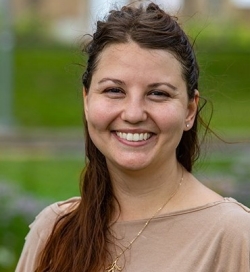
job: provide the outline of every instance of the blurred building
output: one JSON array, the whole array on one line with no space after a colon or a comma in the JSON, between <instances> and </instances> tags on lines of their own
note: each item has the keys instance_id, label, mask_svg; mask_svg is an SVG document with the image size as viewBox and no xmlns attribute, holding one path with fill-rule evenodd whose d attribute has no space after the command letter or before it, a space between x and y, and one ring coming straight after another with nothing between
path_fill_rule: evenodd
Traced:
<instances>
[{"instance_id":1,"label":"blurred building","mask_svg":"<svg viewBox=\"0 0 250 272\"><path fill-rule=\"evenodd\" d=\"M12 11L12 20L15 25L25 22L34 20L36 24L40 24L42 29L44 22L48 26L49 24L49 29L46 30L52 33L55 37L64 40L69 40L82 34L81 31L83 32L87 28L89 20L90 1L84 0L18 0L10 0L12 5L11 7Z\"/></svg>"},{"instance_id":2,"label":"blurred building","mask_svg":"<svg viewBox=\"0 0 250 272\"><path fill-rule=\"evenodd\" d=\"M245 1L246 5L242 5L240 1L234 0L184 0L183 2L182 13L186 16L193 16L205 19L212 19L217 21L221 21L236 20L242 23L249 24L250 26L250 1Z\"/></svg>"},{"instance_id":3,"label":"blurred building","mask_svg":"<svg viewBox=\"0 0 250 272\"><path fill-rule=\"evenodd\" d=\"M213 17L214 18L218 19L222 19L226 17L230 17L235 12L236 8L230 0L185 0L183 4L183 13L186 15L191 16L196 15L200 17L205 16Z\"/></svg>"},{"instance_id":4,"label":"blurred building","mask_svg":"<svg viewBox=\"0 0 250 272\"><path fill-rule=\"evenodd\" d=\"M88 1L78 0L52 0L54 1L48 0L11 0L12 6L13 18L17 20L24 16L29 12L33 12L37 15L49 20L55 20L67 17L79 17L79 12L83 7L83 14L85 9L87 12Z\"/></svg>"},{"instance_id":5,"label":"blurred building","mask_svg":"<svg viewBox=\"0 0 250 272\"><path fill-rule=\"evenodd\" d=\"M89 31L89 23L92 15L93 20L93 13L98 14L97 5L93 7L93 2L98 3L98 0L31 0L10 0L12 4L12 8L13 20L16 21L20 20L26 16L33 16L47 22L51 22L52 27L54 31L61 35L70 36L71 31L72 32L77 35L78 31ZM221 21L231 20L235 19L241 21L250 25L250 7L239 5L236 4L238 0L179 0L178 3L182 3L177 12L185 17L193 18L191 17L199 18L211 21L211 19ZM155 0L164 4L167 3L166 0ZM127 0L128 4L134 2L134 0ZM108 2L119 2L119 0L109 1ZM105 0L99 0L104 5ZM101 6L100 10L104 8Z\"/></svg>"}]
</instances>

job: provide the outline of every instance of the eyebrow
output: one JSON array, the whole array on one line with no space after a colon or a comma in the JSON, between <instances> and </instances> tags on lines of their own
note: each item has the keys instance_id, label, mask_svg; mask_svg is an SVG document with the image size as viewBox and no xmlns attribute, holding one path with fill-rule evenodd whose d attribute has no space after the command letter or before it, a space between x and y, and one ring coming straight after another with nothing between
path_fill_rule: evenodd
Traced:
<instances>
[{"instance_id":1,"label":"eyebrow","mask_svg":"<svg viewBox=\"0 0 250 272\"><path fill-rule=\"evenodd\" d=\"M164 85L170 88L175 91L177 90L177 87L176 87L168 82L160 82L156 83L152 83L147 86L151 88L156 88L162 85ZM107 81L111 81L115 83L115 84L122 85L126 85L124 81L118 79L112 78L105 78L101 79L98 83L99 84L101 84Z\"/></svg>"},{"instance_id":2,"label":"eyebrow","mask_svg":"<svg viewBox=\"0 0 250 272\"><path fill-rule=\"evenodd\" d=\"M156 88L162 85L165 85L175 91L178 90L176 89L178 88L173 85L167 82L161 82L157 83L154 83L147 85L152 88Z\"/></svg>"},{"instance_id":3,"label":"eyebrow","mask_svg":"<svg viewBox=\"0 0 250 272\"><path fill-rule=\"evenodd\" d=\"M105 78L101 79L98 83L99 84L105 83L107 81L111 81L115 83L115 84L122 85L126 85L125 82L117 79L111 78Z\"/></svg>"}]
</instances>

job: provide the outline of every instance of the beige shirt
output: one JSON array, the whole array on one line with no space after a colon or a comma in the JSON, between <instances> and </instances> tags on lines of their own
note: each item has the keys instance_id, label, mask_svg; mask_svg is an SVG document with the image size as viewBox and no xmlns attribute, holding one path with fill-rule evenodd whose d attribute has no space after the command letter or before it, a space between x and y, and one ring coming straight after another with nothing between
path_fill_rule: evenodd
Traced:
<instances>
[{"instance_id":1,"label":"beige shirt","mask_svg":"<svg viewBox=\"0 0 250 272\"><path fill-rule=\"evenodd\" d=\"M231 198L225 198L224 200L198 207L181 211L158 216L152 220L148 226L140 236L119 260L117 263L125 268L121 271L132 272L250 272L250 209L244 206ZM43 248L57 218L80 200L79 198L73 198L66 201L53 204L42 211L31 226L31 230L27 236L25 245L15 272L33 272L36 266L38 254ZM117 222L113 229L119 241L120 245L114 254L114 260L124 246L128 245L131 240L135 237L147 220L147 219L124 222Z\"/></svg>"}]
</instances>

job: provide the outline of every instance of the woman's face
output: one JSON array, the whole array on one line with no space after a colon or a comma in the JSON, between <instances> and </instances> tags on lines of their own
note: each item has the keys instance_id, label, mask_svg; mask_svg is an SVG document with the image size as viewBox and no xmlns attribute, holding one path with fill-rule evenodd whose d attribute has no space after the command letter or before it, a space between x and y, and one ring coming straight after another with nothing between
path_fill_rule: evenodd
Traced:
<instances>
[{"instance_id":1,"label":"woman's face","mask_svg":"<svg viewBox=\"0 0 250 272\"><path fill-rule=\"evenodd\" d=\"M152 171L176 162L176 149L184 131L191 129L197 108L198 96L198 91L194 100L189 101L185 82L182 76L182 70L180 62L169 52L162 50L143 49L133 42L123 44L114 44L105 48L101 54L87 94L84 92L85 112L90 137L96 146L106 158L109 169L140 170L150 167Z\"/></svg>"}]
</instances>

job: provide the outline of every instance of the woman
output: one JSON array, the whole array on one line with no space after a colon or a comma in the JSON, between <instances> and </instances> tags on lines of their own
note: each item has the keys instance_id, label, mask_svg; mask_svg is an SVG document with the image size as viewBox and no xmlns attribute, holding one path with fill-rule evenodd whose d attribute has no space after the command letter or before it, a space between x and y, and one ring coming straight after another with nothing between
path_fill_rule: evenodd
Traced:
<instances>
[{"instance_id":1,"label":"woman","mask_svg":"<svg viewBox=\"0 0 250 272\"><path fill-rule=\"evenodd\" d=\"M145 7L137 8L126 6L119 10L112 10L105 20L97 22L97 29L86 49L89 57L86 70L83 76L86 125L86 145L87 165L82 177L81 198L73 198L63 202L53 204L40 213L32 225L16 271L58 272L125 271L149 272L156 271L188 271L209 272L213 271L242 272L250 271L249 265L250 235L250 210L231 198L224 198L201 184L191 173L193 164L199 154L199 145L197 128L200 123L198 82L199 70L193 49L186 35L175 20L156 5L152 3Z\"/></svg>"}]
</instances>

